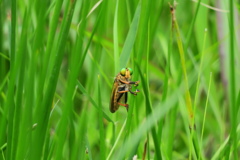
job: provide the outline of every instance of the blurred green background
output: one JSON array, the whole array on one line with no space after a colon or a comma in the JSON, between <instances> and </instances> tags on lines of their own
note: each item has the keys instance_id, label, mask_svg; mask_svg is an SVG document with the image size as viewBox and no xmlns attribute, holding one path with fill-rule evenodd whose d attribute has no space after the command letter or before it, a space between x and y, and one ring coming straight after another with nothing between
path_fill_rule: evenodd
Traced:
<instances>
[{"instance_id":1,"label":"blurred green background","mask_svg":"<svg viewBox=\"0 0 240 160\"><path fill-rule=\"evenodd\" d=\"M240 44L239 19L239 1L227 0L218 1L210 0L193 1L135 0L37 0L33 1L29 0L0 0L0 147L0 159L70 159L74 160L93 159L164 159L168 160L175 159L238 159L240 155L240 124L239 107L240 101L239 88L240 74L238 69L240 64L239 49ZM129 111L122 107L115 113L109 112L109 106L113 82L115 77L123 67L129 67L133 69L132 81L140 81L139 87L132 87L141 91L137 96L128 94ZM172 13L169 6L173 7Z\"/></svg>"}]
</instances>

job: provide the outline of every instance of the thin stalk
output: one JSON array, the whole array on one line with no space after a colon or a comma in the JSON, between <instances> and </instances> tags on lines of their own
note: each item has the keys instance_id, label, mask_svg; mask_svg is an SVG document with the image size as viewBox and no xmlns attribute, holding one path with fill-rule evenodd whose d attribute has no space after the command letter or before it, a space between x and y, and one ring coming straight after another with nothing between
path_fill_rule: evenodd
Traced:
<instances>
[{"instance_id":1,"label":"thin stalk","mask_svg":"<svg viewBox=\"0 0 240 160\"><path fill-rule=\"evenodd\" d=\"M179 50L181 62L183 73L185 88L185 100L188 113L188 117L190 132L191 134L189 138L189 147L190 145L189 152L189 159L193 158L192 157L192 143L197 155L198 153L198 143L196 135L193 133L195 129L194 119L194 115L191 98L189 88L189 84L188 79L187 72L185 64L186 64L185 59L184 49L183 47L179 29L177 21L175 15L175 8L170 5L171 12L172 16L172 30L174 30L176 35L176 38Z\"/></svg>"},{"instance_id":2,"label":"thin stalk","mask_svg":"<svg viewBox=\"0 0 240 160\"><path fill-rule=\"evenodd\" d=\"M115 142L108 155L106 159L107 160L109 160L113 153L113 152L115 149L120 139L120 138L122 135L126 125L127 119L124 121L124 123L118 135L118 137L117 137Z\"/></svg>"},{"instance_id":3,"label":"thin stalk","mask_svg":"<svg viewBox=\"0 0 240 160\"><path fill-rule=\"evenodd\" d=\"M210 93L211 85L212 77L212 73L210 73L210 77L208 89L207 96L207 100L206 101L204 114L202 127L201 136L200 142L201 144L199 156L198 158L199 160L203 158L201 156L202 154L201 155L202 148L201 150L202 146L203 136L205 124L207 110L208 102Z\"/></svg>"},{"instance_id":4,"label":"thin stalk","mask_svg":"<svg viewBox=\"0 0 240 160\"><path fill-rule=\"evenodd\" d=\"M229 144L229 148L226 153L228 158L230 158L230 147L233 147L233 155L234 159L236 159L238 158L237 141L237 132L236 134L237 126L237 113L238 115L236 104L236 94L235 87L236 89L235 80L235 66L234 43L234 15L233 0L229 0L230 20L230 27L229 25L230 33L230 50L229 69L229 76L230 81L229 86L230 107L230 112L231 122L232 124Z\"/></svg>"},{"instance_id":5,"label":"thin stalk","mask_svg":"<svg viewBox=\"0 0 240 160\"><path fill-rule=\"evenodd\" d=\"M15 60L15 56L16 40L16 0L12 0L11 3L11 57L10 55L11 63L11 67L13 67L12 64L13 64Z\"/></svg>"},{"instance_id":6,"label":"thin stalk","mask_svg":"<svg viewBox=\"0 0 240 160\"><path fill-rule=\"evenodd\" d=\"M176 20L175 13L175 9L171 6L170 6L172 17L172 28L175 32L178 46L180 55L181 62L183 73L184 80L186 91L185 95L186 105L188 112L190 123L190 128L194 128L194 120L193 122L194 116L192 106L191 96L190 96L188 80L187 72L185 64L186 64L185 60L185 56L183 47L181 38L179 29L178 24Z\"/></svg>"},{"instance_id":7,"label":"thin stalk","mask_svg":"<svg viewBox=\"0 0 240 160\"><path fill-rule=\"evenodd\" d=\"M204 54L205 56L204 51L205 45L207 33L207 29L205 29L204 40L203 45L202 52L200 60L200 65L198 75L196 90L195 95L193 109L195 110L193 111L195 116L196 110L196 107L198 99L197 100L199 89L200 79L202 72L202 66L204 58ZM200 145L199 160L201 157L201 147ZM193 140L194 133L195 132L191 132L191 137ZM195 117L193 119L193 124L195 124Z\"/></svg>"},{"instance_id":8,"label":"thin stalk","mask_svg":"<svg viewBox=\"0 0 240 160\"><path fill-rule=\"evenodd\" d=\"M106 155L105 157L106 151L105 136L104 126L103 121L103 112L101 109L99 112L99 124L100 128L99 126L100 130L100 159L104 160L105 158L106 160ZM99 108L102 108L101 95L101 83L100 76L98 76L98 102Z\"/></svg>"},{"instance_id":9,"label":"thin stalk","mask_svg":"<svg viewBox=\"0 0 240 160\"><path fill-rule=\"evenodd\" d=\"M200 79L202 71L202 66L204 58L204 51L206 39L207 33L207 29L205 29L204 40L202 51L200 62L200 65L198 75L197 83L195 95L194 102L194 107L193 105L194 109L194 113L195 115L196 108L196 104L198 100L197 98L199 89Z\"/></svg>"}]
</instances>

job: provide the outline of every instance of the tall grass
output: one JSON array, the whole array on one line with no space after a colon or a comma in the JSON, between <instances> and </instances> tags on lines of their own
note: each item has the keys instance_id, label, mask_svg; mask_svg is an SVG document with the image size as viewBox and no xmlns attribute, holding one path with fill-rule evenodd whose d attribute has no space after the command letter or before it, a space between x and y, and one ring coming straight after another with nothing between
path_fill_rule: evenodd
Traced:
<instances>
[{"instance_id":1,"label":"tall grass","mask_svg":"<svg viewBox=\"0 0 240 160\"><path fill-rule=\"evenodd\" d=\"M240 98L239 85L238 60L239 40L236 35L239 31L234 21L239 12L234 6L234 0L220 2L201 0L196 3L191 1L178 1L175 10L175 14L172 18L169 3L174 5L173 1L142 0L122 1L95 0L91 1L84 0L18 1L9 1L1 0L0 5L0 68L0 159L73 159L98 159L152 159L236 159L240 156L239 147L240 138L239 111ZM140 81L138 88L140 92L136 96L128 94L129 111L124 107L120 107L117 112L112 114L109 110L110 99L114 78L122 67L129 67L133 69L132 81ZM220 10L216 11L203 4L214 7L218 6ZM132 90L137 90L133 85ZM229 22L226 26L224 21ZM204 28L208 30L207 35Z\"/></svg>"}]
</instances>

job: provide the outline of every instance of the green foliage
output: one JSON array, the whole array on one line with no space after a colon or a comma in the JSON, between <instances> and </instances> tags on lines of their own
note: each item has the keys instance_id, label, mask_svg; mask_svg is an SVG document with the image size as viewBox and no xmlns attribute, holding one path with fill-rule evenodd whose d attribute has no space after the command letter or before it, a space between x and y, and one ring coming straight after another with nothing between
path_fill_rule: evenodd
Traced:
<instances>
[{"instance_id":1,"label":"green foliage","mask_svg":"<svg viewBox=\"0 0 240 160\"><path fill-rule=\"evenodd\" d=\"M60 0L40 1L1 0L0 5L0 137L0 160L25 159L68 159L72 160L119 159L170 159L237 159L240 155L240 120L239 115L240 97L239 55L239 39L237 35L239 28L234 20L240 11L235 8L233 0L217 1L181 1L175 6L173 1L155 0L118 0L112 1L108 0ZM136 96L128 94L129 109L120 106L117 112L112 114L109 110L110 99L114 77L124 67L129 67L133 69L132 81L140 81L138 88L140 92ZM174 6L175 16L171 14L170 5ZM214 5L218 8L209 8ZM137 89L133 86L132 90Z\"/></svg>"}]
</instances>

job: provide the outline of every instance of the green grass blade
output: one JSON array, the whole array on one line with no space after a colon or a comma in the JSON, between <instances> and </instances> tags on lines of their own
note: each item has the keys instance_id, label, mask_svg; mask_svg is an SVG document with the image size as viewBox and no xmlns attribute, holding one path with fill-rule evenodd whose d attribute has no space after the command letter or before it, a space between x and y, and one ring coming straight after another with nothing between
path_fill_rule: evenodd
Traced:
<instances>
[{"instance_id":1,"label":"green grass blade","mask_svg":"<svg viewBox=\"0 0 240 160\"><path fill-rule=\"evenodd\" d=\"M191 39L193 28L194 30L194 25L197 17L201 2L201 0L199 0L197 4L197 5L194 16L193 18L189 29L187 35L185 47L186 49L189 45L189 43Z\"/></svg>"},{"instance_id":2,"label":"green grass blade","mask_svg":"<svg viewBox=\"0 0 240 160\"><path fill-rule=\"evenodd\" d=\"M17 104L14 103L14 89L17 82L18 76L24 73L20 73L19 71L19 67L20 69L23 62L24 54L26 51L27 38L28 20L27 12L26 10L24 17L23 27L21 36L21 40L19 46L19 51L17 52L15 61L11 61L14 63L13 66L13 67L10 72L10 80L8 88L7 99L5 106L5 113L8 113L8 134L7 145L8 143L7 152L7 158L8 158L12 159L15 154L12 149L13 149L13 145L14 143L13 139L16 139L16 137L13 137L14 133L14 127L13 129L14 123L13 125L14 121L13 117L16 118L14 114L16 109ZM4 120L1 120L4 124L0 126L6 126L6 120L4 116ZM2 131L0 136L0 137L4 137L2 134L4 134L4 131ZM17 136L16 133L15 136Z\"/></svg>"},{"instance_id":3,"label":"green grass blade","mask_svg":"<svg viewBox=\"0 0 240 160\"><path fill-rule=\"evenodd\" d=\"M103 112L104 111L100 110L99 114L99 118L100 134L100 150L101 148L100 155L100 159L102 159L102 160L106 159L106 147L105 140L106 136L105 138L105 133L103 121ZM102 102L101 93L101 81L99 75L98 77L98 104L99 108L102 108L102 104L101 100Z\"/></svg>"},{"instance_id":4,"label":"green grass blade","mask_svg":"<svg viewBox=\"0 0 240 160\"><path fill-rule=\"evenodd\" d=\"M239 90L236 103L236 108L237 114L239 112L240 104L240 90Z\"/></svg>"},{"instance_id":5,"label":"green grass blade","mask_svg":"<svg viewBox=\"0 0 240 160\"><path fill-rule=\"evenodd\" d=\"M210 73L210 77L209 84L208 88L207 97L205 108L203 120L202 129L201 133L200 144L202 144L203 136L205 125L206 116L207 112L208 101L210 93L211 85L212 77L212 73ZM199 160L202 159L201 154L202 156L201 150L201 146L200 148L199 159L198 157Z\"/></svg>"},{"instance_id":6,"label":"green grass blade","mask_svg":"<svg viewBox=\"0 0 240 160\"><path fill-rule=\"evenodd\" d=\"M17 4L16 0L12 0L14 1L11 1L11 57L10 55L11 62L13 62L15 61L16 47L16 21L17 17L16 19L17 15ZM10 63L12 64L14 63ZM13 67L12 65L11 67Z\"/></svg>"},{"instance_id":7,"label":"green grass blade","mask_svg":"<svg viewBox=\"0 0 240 160\"><path fill-rule=\"evenodd\" d=\"M138 28L139 22L140 12L141 10L140 1L136 10L130 27L126 40L125 40L124 44L120 57L120 68L125 68L130 58L131 53L135 40Z\"/></svg>"},{"instance_id":8,"label":"green grass blade","mask_svg":"<svg viewBox=\"0 0 240 160\"><path fill-rule=\"evenodd\" d=\"M186 105L188 112L190 127L193 128L194 128L193 119L194 117L193 112L191 99L189 89L188 78L187 74L186 65L185 55L183 47L182 42L178 25L175 15L175 9L171 6L172 20L172 26L175 33L178 46L179 52L180 55L182 68L186 91L185 96L186 94Z\"/></svg>"},{"instance_id":9,"label":"green grass blade","mask_svg":"<svg viewBox=\"0 0 240 160\"><path fill-rule=\"evenodd\" d=\"M80 90L84 95L86 95L95 108L100 112L101 112L101 108L99 108L99 106L97 104L91 97L87 92L80 82L78 81L77 83ZM104 111L103 114L104 118L105 118L110 122L114 123L114 122Z\"/></svg>"},{"instance_id":10,"label":"green grass blade","mask_svg":"<svg viewBox=\"0 0 240 160\"><path fill-rule=\"evenodd\" d=\"M119 71L120 67L119 69L119 48L118 44L119 46L118 41L118 12L119 4L119 0L117 0L116 3L116 7L114 17L114 25L113 32L114 48L114 58L115 70L114 74L116 75Z\"/></svg>"},{"instance_id":11,"label":"green grass blade","mask_svg":"<svg viewBox=\"0 0 240 160\"><path fill-rule=\"evenodd\" d=\"M110 82L108 77L107 76L98 63L94 58L92 54L89 53L89 55L91 59L96 66L100 72L102 76L103 76L105 81L109 87L110 89L112 87L112 83Z\"/></svg>"},{"instance_id":12,"label":"green grass blade","mask_svg":"<svg viewBox=\"0 0 240 160\"><path fill-rule=\"evenodd\" d=\"M229 147L226 152L227 158L230 158L230 155L231 147L233 147L233 155L234 159L238 159L237 141L236 142L237 136L236 132L237 128L237 113L238 115L236 104L236 96L235 73L235 60L234 45L235 41L234 22L234 15L233 0L230 0L229 2L230 18L229 16L230 26L229 25L230 33L230 39L229 43L230 47L230 51L229 68L229 87L230 107L231 126L231 132L229 144Z\"/></svg>"},{"instance_id":13,"label":"green grass blade","mask_svg":"<svg viewBox=\"0 0 240 160\"><path fill-rule=\"evenodd\" d=\"M119 141L121 136L122 136L123 132L124 131L127 120L125 120L123 125L120 131L121 132L119 132L114 144L109 153L106 160L109 160L112 155L114 150L115 150L116 146L117 145Z\"/></svg>"},{"instance_id":14,"label":"green grass blade","mask_svg":"<svg viewBox=\"0 0 240 160\"><path fill-rule=\"evenodd\" d=\"M139 42L137 50L137 54L138 55L134 54L134 59L135 57L138 61L140 66L141 66L141 59L143 58L144 54L147 50L147 48L145 44L149 43L146 41L148 36L149 36L147 30L149 23L151 22L150 19L151 8L152 8L155 2L151 2L147 0L142 0L141 2L140 0L141 6L141 11L139 23L139 33L137 37L139 40ZM147 40L150 41L152 40Z\"/></svg>"},{"instance_id":15,"label":"green grass blade","mask_svg":"<svg viewBox=\"0 0 240 160\"><path fill-rule=\"evenodd\" d=\"M84 109L81 114L78 118L78 125L76 131L77 131L76 138L76 142L78 142L74 144L73 149L72 156L71 156L72 158L70 159L74 160L78 159L79 156L79 159L84 159L85 152L85 148L84 139L86 136L86 132L87 128L86 128L88 121L87 117L87 113L84 107Z\"/></svg>"},{"instance_id":16,"label":"green grass blade","mask_svg":"<svg viewBox=\"0 0 240 160\"><path fill-rule=\"evenodd\" d=\"M81 59L79 63L80 68L82 68L83 63L86 57L86 55L87 53L93 38L99 24L102 17L102 13L101 15L103 9L101 7L99 13L100 14L98 14L96 22L93 29L92 33L88 42L84 51Z\"/></svg>"}]
</instances>

